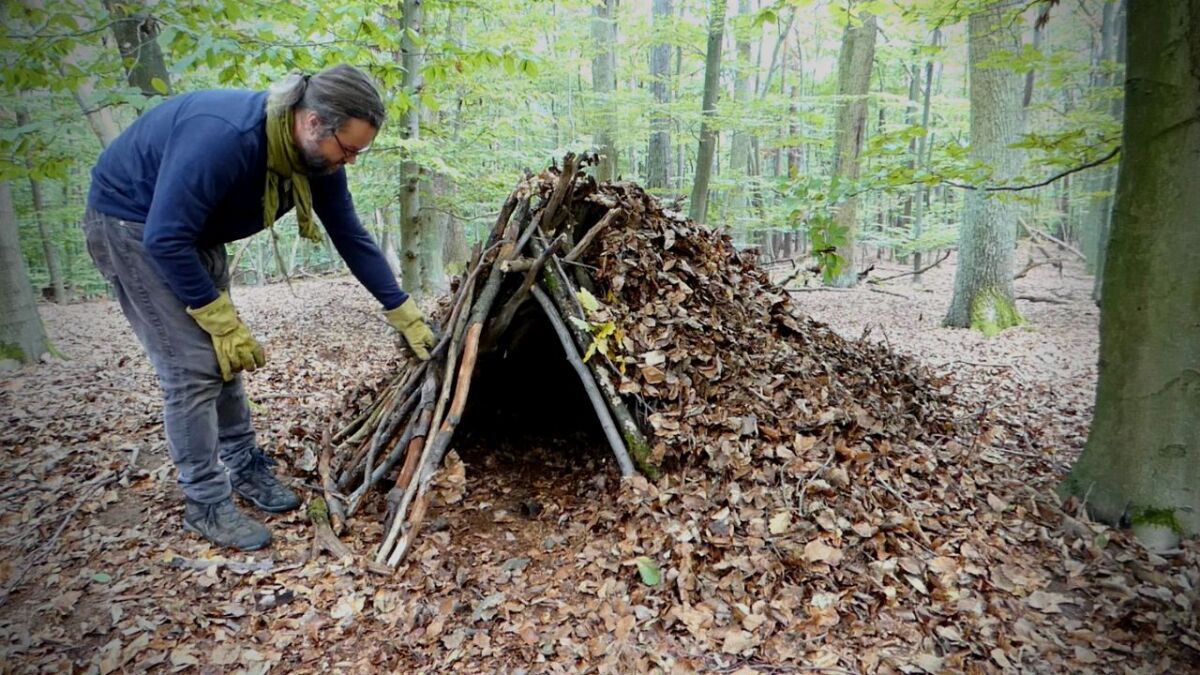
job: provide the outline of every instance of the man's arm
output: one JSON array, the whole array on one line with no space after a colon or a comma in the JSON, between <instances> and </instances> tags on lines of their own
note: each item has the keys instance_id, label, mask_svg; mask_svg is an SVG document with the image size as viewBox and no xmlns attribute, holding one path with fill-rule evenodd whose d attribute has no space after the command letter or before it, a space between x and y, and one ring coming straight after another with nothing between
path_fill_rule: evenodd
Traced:
<instances>
[{"instance_id":1,"label":"man's arm","mask_svg":"<svg viewBox=\"0 0 1200 675\"><path fill-rule=\"evenodd\" d=\"M329 235L334 245L360 283L372 293L386 310L396 309L409 297L399 286L382 252L358 219L348 187L344 168L335 173L310 179L314 209Z\"/></svg>"},{"instance_id":2,"label":"man's arm","mask_svg":"<svg viewBox=\"0 0 1200 675\"><path fill-rule=\"evenodd\" d=\"M143 239L143 244L147 254L173 292L189 307L198 308L217 300L218 292L197 254L197 240L211 212L236 181L244 177L247 165L242 134L227 121L211 116L198 116L180 122L173 130L161 160L152 203L148 213Z\"/></svg>"}]
</instances>

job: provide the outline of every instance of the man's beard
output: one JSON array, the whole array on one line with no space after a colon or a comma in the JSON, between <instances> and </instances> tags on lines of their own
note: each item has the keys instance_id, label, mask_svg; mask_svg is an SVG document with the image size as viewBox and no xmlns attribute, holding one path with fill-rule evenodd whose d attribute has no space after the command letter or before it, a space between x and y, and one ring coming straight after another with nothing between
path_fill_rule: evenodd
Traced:
<instances>
[{"instance_id":1,"label":"man's beard","mask_svg":"<svg viewBox=\"0 0 1200 675\"><path fill-rule=\"evenodd\" d=\"M319 152L319 146L314 142L310 144L302 144L300 148L302 159L309 175L327 175L336 172L340 166L332 163Z\"/></svg>"}]
</instances>

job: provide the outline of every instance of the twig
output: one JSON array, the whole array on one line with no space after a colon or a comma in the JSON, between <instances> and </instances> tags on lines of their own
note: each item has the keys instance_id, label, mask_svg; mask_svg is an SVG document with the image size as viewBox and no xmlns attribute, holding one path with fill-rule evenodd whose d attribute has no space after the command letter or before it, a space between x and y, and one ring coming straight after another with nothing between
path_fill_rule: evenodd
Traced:
<instances>
[{"instance_id":1,"label":"twig","mask_svg":"<svg viewBox=\"0 0 1200 675\"><path fill-rule=\"evenodd\" d=\"M1035 302L1064 305L1070 303L1069 301L1060 299L1043 296L1025 295L1017 295L1016 299L1025 300L1031 302Z\"/></svg>"},{"instance_id":2,"label":"twig","mask_svg":"<svg viewBox=\"0 0 1200 675\"><path fill-rule=\"evenodd\" d=\"M921 527L920 518L912 504L890 485L876 477L875 482L881 486L891 495L906 506L912 517L918 533L926 546L932 546L931 542L928 536Z\"/></svg>"},{"instance_id":3,"label":"twig","mask_svg":"<svg viewBox=\"0 0 1200 675\"><path fill-rule=\"evenodd\" d=\"M584 236L570 251L567 255L562 258L564 262L571 262L577 260L587 249L603 230L607 228L611 223L624 214L624 210L620 208L616 208L607 213L593 226L588 231Z\"/></svg>"},{"instance_id":4,"label":"twig","mask_svg":"<svg viewBox=\"0 0 1200 675\"><path fill-rule=\"evenodd\" d=\"M1063 171L1039 182L1025 185L1011 186L975 186L967 185L944 179L942 183L963 189L980 190L987 192L1010 191L1021 191L1043 187L1072 174L1106 163L1117 155L1121 150L1121 146L1116 146L1112 151L1098 159Z\"/></svg>"},{"instance_id":5,"label":"twig","mask_svg":"<svg viewBox=\"0 0 1200 675\"><path fill-rule=\"evenodd\" d=\"M895 279L909 276L921 274L940 264L950 256L950 251L948 250L934 262L918 270L913 271L909 271L902 273L885 277L870 280L869 283L876 284Z\"/></svg>"},{"instance_id":6,"label":"twig","mask_svg":"<svg viewBox=\"0 0 1200 675\"><path fill-rule=\"evenodd\" d=\"M1086 255L1071 245L1049 234L1030 227L1024 223L1024 221L1019 219L1018 222L1022 229L1032 236L1035 235L1054 243L1063 249L1073 254L1082 260L1087 261Z\"/></svg>"},{"instance_id":7,"label":"twig","mask_svg":"<svg viewBox=\"0 0 1200 675\"><path fill-rule=\"evenodd\" d=\"M169 567L177 569L207 570L214 567L223 568L238 574L270 572L274 570L274 561L270 559L241 561L228 560L223 558L205 559L194 559L176 556L168 560L164 563Z\"/></svg>"},{"instance_id":8,"label":"twig","mask_svg":"<svg viewBox=\"0 0 1200 675\"><path fill-rule=\"evenodd\" d=\"M65 515L49 539L30 556L20 570L9 580L0 596L0 607L3 607L29 571L56 548L60 537L65 529L72 519L97 490L112 482L121 480L130 470L135 465L139 450L135 447L132 458L126 468L119 472L113 470L95 479L87 485L75 504Z\"/></svg>"},{"instance_id":9,"label":"twig","mask_svg":"<svg viewBox=\"0 0 1200 675\"><path fill-rule=\"evenodd\" d=\"M804 516L803 507L806 491L810 486L824 471L832 461L836 453L836 448L831 446L829 454L824 462L812 476L803 485L798 497L797 511L801 517Z\"/></svg>"}]
</instances>

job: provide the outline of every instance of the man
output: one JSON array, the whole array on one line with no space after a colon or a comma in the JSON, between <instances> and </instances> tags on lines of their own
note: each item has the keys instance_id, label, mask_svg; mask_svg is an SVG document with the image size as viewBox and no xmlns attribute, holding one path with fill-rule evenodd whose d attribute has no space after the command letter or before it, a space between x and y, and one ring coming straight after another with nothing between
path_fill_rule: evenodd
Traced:
<instances>
[{"instance_id":1,"label":"man","mask_svg":"<svg viewBox=\"0 0 1200 675\"><path fill-rule=\"evenodd\" d=\"M301 235L320 242L314 212L354 275L383 305L386 317L419 358L427 359L435 338L412 299L398 286L382 254L355 214L344 167L368 150L385 118L385 110L374 84L360 71L344 64L311 76L293 74L266 92L211 90L178 95L144 114L104 151L94 168L84 223L90 255L115 290L122 309L151 360L163 392L164 428L185 500L184 527L213 542L241 550L256 550L271 543L267 527L238 510L231 499L234 492L263 511L277 513L296 509L302 500L272 474L273 462L257 444L240 373L264 366L265 353L235 311L229 295L230 276L224 244L259 232L295 206Z\"/></svg>"}]
</instances>

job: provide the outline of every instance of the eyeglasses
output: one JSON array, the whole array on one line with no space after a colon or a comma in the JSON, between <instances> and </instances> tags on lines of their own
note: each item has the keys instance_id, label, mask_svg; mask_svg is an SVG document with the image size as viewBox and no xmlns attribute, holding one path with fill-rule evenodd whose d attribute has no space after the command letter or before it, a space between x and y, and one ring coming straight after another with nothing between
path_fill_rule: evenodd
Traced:
<instances>
[{"instance_id":1,"label":"eyeglasses","mask_svg":"<svg viewBox=\"0 0 1200 675\"><path fill-rule=\"evenodd\" d=\"M359 149L355 149L347 148L340 140L340 139L335 131L332 135L344 155L350 157L355 157L363 155L370 151L370 146Z\"/></svg>"}]
</instances>

